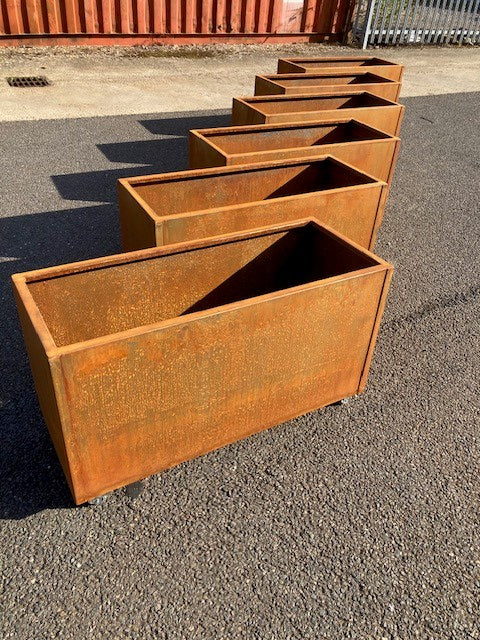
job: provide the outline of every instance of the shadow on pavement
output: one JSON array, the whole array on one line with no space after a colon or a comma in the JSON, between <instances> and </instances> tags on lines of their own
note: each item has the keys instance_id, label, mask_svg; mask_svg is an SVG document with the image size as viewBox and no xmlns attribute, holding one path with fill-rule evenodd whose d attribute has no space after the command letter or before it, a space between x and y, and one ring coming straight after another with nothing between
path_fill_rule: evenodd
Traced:
<instances>
[{"instance_id":1,"label":"shadow on pavement","mask_svg":"<svg viewBox=\"0 0 480 640\"><path fill-rule=\"evenodd\" d=\"M14 273L121 252L116 189L117 178L184 169L187 165L188 148L186 136L192 127L204 128L228 124L229 116L199 112L193 116L161 119L147 119L140 121L150 132L170 137L96 145L111 163L136 164L140 166L51 176L54 183L63 199L98 203L95 205L42 213L0 218L0 300L2 304L2 347L0 351L0 416L2 444L0 448L0 519L21 519L48 508L68 508L73 506L69 490L42 417L36 396L13 296L10 277Z\"/></svg>"}]
</instances>

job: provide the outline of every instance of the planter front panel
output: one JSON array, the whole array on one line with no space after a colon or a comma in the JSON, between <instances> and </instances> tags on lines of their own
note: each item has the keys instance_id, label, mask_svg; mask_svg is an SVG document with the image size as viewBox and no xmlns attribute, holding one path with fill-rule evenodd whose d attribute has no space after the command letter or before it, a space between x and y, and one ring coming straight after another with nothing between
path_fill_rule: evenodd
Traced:
<instances>
[{"instance_id":1,"label":"planter front panel","mask_svg":"<svg viewBox=\"0 0 480 640\"><path fill-rule=\"evenodd\" d=\"M342 71L350 73L354 73L360 70L368 71L384 78L393 80L397 82L401 82L404 68L403 65L372 57L338 57L334 58L303 58L279 59L278 64L278 73L284 74L297 73L308 73Z\"/></svg>"},{"instance_id":2,"label":"planter front panel","mask_svg":"<svg viewBox=\"0 0 480 640\"><path fill-rule=\"evenodd\" d=\"M228 166L305 157L331 155L383 181L391 183L400 139L372 129L354 121L329 124L303 125L288 127L280 125L273 127L259 125L252 127L235 127L198 130L190 132L189 161L191 168L203 168L217 166Z\"/></svg>"},{"instance_id":3,"label":"planter front panel","mask_svg":"<svg viewBox=\"0 0 480 640\"><path fill-rule=\"evenodd\" d=\"M238 170L220 169L190 171L127 179L119 181L119 191L128 190L156 225L156 242L159 246L299 220L310 216L331 226L366 248L372 248L382 218L388 186L335 160L324 158L314 162L297 160L288 162L241 166ZM121 197L120 202L125 252L146 247L136 244L137 239L147 236L137 228L145 224L145 215L137 216L137 207L130 209L126 200Z\"/></svg>"},{"instance_id":4,"label":"planter front panel","mask_svg":"<svg viewBox=\"0 0 480 640\"><path fill-rule=\"evenodd\" d=\"M383 100L377 96L365 97L372 94L350 94L350 96L307 96L303 97L293 96L233 98L232 125L239 125L289 123L299 122L304 123L318 121L323 123L334 121L340 118L353 119L395 136L399 135L404 109L403 105L387 102L383 104L375 104L375 99Z\"/></svg>"},{"instance_id":5,"label":"planter front panel","mask_svg":"<svg viewBox=\"0 0 480 640\"><path fill-rule=\"evenodd\" d=\"M368 249L373 248L382 219L387 193L387 186L375 185L327 193L320 193L300 198L277 201L273 200L208 212L183 216L157 223L161 230L156 237L162 237L165 245L253 229L278 224L291 222L303 219L309 215L318 221L332 227L358 244Z\"/></svg>"},{"instance_id":6,"label":"planter front panel","mask_svg":"<svg viewBox=\"0 0 480 640\"><path fill-rule=\"evenodd\" d=\"M339 75L317 74L299 74L285 75L257 76L255 82L255 95L269 95L280 94L289 95L312 94L320 95L344 92L349 89L367 92L389 100L396 101L400 93L401 83L396 82L367 73L368 74L343 74Z\"/></svg>"},{"instance_id":7,"label":"planter front panel","mask_svg":"<svg viewBox=\"0 0 480 640\"><path fill-rule=\"evenodd\" d=\"M357 392L369 345L385 275L381 272L302 293L138 336L134 339L62 356L72 431L75 435L76 468L82 484L77 488L79 501L147 476Z\"/></svg>"}]
</instances>

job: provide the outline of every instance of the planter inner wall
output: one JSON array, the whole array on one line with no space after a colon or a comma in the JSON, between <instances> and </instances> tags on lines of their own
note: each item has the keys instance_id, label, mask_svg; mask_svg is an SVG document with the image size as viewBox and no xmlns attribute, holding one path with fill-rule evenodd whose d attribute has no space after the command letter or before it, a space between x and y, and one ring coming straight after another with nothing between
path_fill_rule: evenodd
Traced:
<instances>
[{"instance_id":1,"label":"planter inner wall","mask_svg":"<svg viewBox=\"0 0 480 640\"><path fill-rule=\"evenodd\" d=\"M135 184L134 188L136 192L155 213L159 217L266 200L295 195L375 182L375 180L343 165L339 164L330 158L326 158L307 165L299 164L291 166L269 167L247 171L223 173L217 176L211 175L190 177L182 180L166 179Z\"/></svg>"},{"instance_id":2,"label":"planter inner wall","mask_svg":"<svg viewBox=\"0 0 480 640\"><path fill-rule=\"evenodd\" d=\"M319 59L314 61L300 58L290 60L292 63L297 64L309 70L320 69L318 68L336 67L340 68L345 67L358 67L363 68L373 66L383 66L387 67L396 66L395 63L389 62L378 58L360 59L354 57L352 58L344 58L340 60L323 60Z\"/></svg>"},{"instance_id":3,"label":"planter inner wall","mask_svg":"<svg viewBox=\"0 0 480 640\"><path fill-rule=\"evenodd\" d=\"M268 233L257 236L168 255L163 255L112 266L98 267L76 273L28 282L27 286L57 347L62 347L179 317L315 281L376 265L374 259L360 252L316 225L308 224L288 231Z\"/></svg>"},{"instance_id":4,"label":"planter inner wall","mask_svg":"<svg viewBox=\"0 0 480 640\"><path fill-rule=\"evenodd\" d=\"M328 75L302 74L298 77L292 77L281 75L277 75L265 76L266 79L276 83L288 89L321 86L342 85L348 86L360 84L392 84L392 81L375 75L370 73L361 73L357 74L336 74Z\"/></svg>"},{"instance_id":5,"label":"planter inner wall","mask_svg":"<svg viewBox=\"0 0 480 640\"><path fill-rule=\"evenodd\" d=\"M392 104L379 97L363 93L364 94L341 96L318 96L300 97L290 96L286 99L278 98L253 100L248 98L244 100L251 104L266 114L281 114L286 112L287 110L299 112L319 111L326 110L338 110L354 108L373 107L389 105Z\"/></svg>"},{"instance_id":6,"label":"planter inner wall","mask_svg":"<svg viewBox=\"0 0 480 640\"><path fill-rule=\"evenodd\" d=\"M355 141L389 139L388 135L354 121L330 124L321 124L309 126L295 126L279 129L265 129L251 133L244 133L240 130L223 135L218 133L211 134L202 130L200 133L227 154L252 153L262 151L277 150L298 147L306 147L319 145L345 143Z\"/></svg>"}]
</instances>

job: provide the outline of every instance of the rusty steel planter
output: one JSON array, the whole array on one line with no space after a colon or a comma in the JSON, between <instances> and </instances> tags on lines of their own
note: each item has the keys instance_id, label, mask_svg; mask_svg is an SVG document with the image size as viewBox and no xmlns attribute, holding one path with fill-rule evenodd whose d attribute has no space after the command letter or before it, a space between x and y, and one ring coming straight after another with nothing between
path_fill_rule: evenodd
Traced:
<instances>
[{"instance_id":1,"label":"rusty steel planter","mask_svg":"<svg viewBox=\"0 0 480 640\"><path fill-rule=\"evenodd\" d=\"M352 118L393 135L399 135L400 128L404 109L403 105L373 95L367 92L349 92L325 95L265 96L239 97L233 99L232 116L232 125L244 125L319 121L325 123L343 118L348 119Z\"/></svg>"},{"instance_id":2,"label":"rusty steel planter","mask_svg":"<svg viewBox=\"0 0 480 640\"><path fill-rule=\"evenodd\" d=\"M400 142L400 138L388 134L353 120L339 120L328 123L324 123L239 126L197 130L190 131L189 156L190 168L201 168L217 166L225 166L314 156L331 155L377 178L390 184L395 166Z\"/></svg>"},{"instance_id":3,"label":"rusty steel planter","mask_svg":"<svg viewBox=\"0 0 480 640\"><path fill-rule=\"evenodd\" d=\"M76 263L12 276L15 294L41 409L76 503L81 503L305 413L363 391L393 267L325 227L306 221L298 224Z\"/></svg>"},{"instance_id":4,"label":"rusty steel planter","mask_svg":"<svg viewBox=\"0 0 480 640\"><path fill-rule=\"evenodd\" d=\"M334 72L330 73L323 73L275 74L264 76L256 76L255 83L255 96L284 94L289 95L312 94L318 95L338 93L350 90L367 92L393 101L397 101L402 84L368 72L347 73L343 72Z\"/></svg>"},{"instance_id":5,"label":"rusty steel planter","mask_svg":"<svg viewBox=\"0 0 480 640\"><path fill-rule=\"evenodd\" d=\"M327 155L321 158L295 160L186 171L121 179L118 184L123 250L129 251L187 241L312 217L331 226L366 248L372 248L381 222L388 190L387 184Z\"/></svg>"},{"instance_id":6,"label":"rusty steel planter","mask_svg":"<svg viewBox=\"0 0 480 640\"><path fill-rule=\"evenodd\" d=\"M355 56L351 57L324 57L296 58L278 59L278 73L285 74L310 73L323 72L342 71L352 73L356 73L360 70L368 71L382 77L398 82L402 81L404 66L387 60L371 56Z\"/></svg>"}]
</instances>

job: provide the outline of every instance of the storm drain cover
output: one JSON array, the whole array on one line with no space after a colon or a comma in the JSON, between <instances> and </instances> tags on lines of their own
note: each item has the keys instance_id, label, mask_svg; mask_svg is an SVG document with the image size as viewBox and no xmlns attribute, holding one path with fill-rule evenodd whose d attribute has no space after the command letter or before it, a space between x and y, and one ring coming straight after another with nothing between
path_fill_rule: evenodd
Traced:
<instances>
[{"instance_id":1,"label":"storm drain cover","mask_svg":"<svg viewBox=\"0 0 480 640\"><path fill-rule=\"evenodd\" d=\"M16 77L7 77L6 79L9 85L13 87L19 87L23 88L30 87L40 87L49 86L50 84L49 80L44 76L18 76Z\"/></svg>"}]
</instances>

